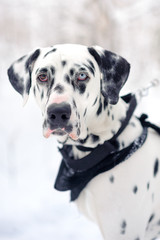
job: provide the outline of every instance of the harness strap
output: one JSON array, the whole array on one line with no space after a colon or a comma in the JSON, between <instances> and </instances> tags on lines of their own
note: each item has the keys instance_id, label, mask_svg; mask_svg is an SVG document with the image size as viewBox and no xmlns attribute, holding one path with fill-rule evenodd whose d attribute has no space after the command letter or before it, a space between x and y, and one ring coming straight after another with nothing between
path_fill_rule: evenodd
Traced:
<instances>
[{"instance_id":1,"label":"harness strap","mask_svg":"<svg viewBox=\"0 0 160 240\"><path fill-rule=\"evenodd\" d=\"M132 154L140 147L142 146L146 139L148 131L147 132L147 127L144 127L141 136L139 137L132 143L127 147L119 151L118 151L111 153L103 158L97 165L98 169L101 169L101 166L104 164L103 159L105 162L105 171L110 170L121 162L124 161L127 156L129 157ZM65 182L65 185L60 189L63 191L68 190L68 188L72 189L76 186L77 182L76 180L77 176L79 177L85 174L89 175L88 174L88 173L93 171L94 166L91 166L93 167L89 169L85 169L82 171L74 171L76 170L72 168L67 166L65 156L66 158L66 152L64 155L64 152L60 152L63 154L63 158L62 165L68 168L69 172L67 172L67 177L71 177L72 179L72 184L71 181L67 187L67 182ZM72 160L73 161L76 163L78 160ZM89 156L90 160L92 160L94 159L91 159ZM82 159L79 160L80 162ZM61 174L60 172L60 174L59 177ZM74 178L74 182L73 180Z\"/></svg>"},{"instance_id":2,"label":"harness strap","mask_svg":"<svg viewBox=\"0 0 160 240\"><path fill-rule=\"evenodd\" d=\"M160 134L160 127L156 126L156 125L151 123L151 122L145 120L148 118L148 115L144 114L142 114L140 118L139 118L141 122L142 126L144 126L149 127L153 129L159 134Z\"/></svg>"},{"instance_id":3,"label":"harness strap","mask_svg":"<svg viewBox=\"0 0 160 240\"><path fill-rule=\"evenodd\" d=\"M122 124L120 128L116 134L114 135L110 141L113 141L121 134L128 124L133 114L133 112L134 112L137 105L137 101L135 95L130 93L131 94L128 94L124 96L121 97L125 102L129 104L129 107L126 114L126 117L123 121L122 119Z\"/></svg>"}]
</instances>

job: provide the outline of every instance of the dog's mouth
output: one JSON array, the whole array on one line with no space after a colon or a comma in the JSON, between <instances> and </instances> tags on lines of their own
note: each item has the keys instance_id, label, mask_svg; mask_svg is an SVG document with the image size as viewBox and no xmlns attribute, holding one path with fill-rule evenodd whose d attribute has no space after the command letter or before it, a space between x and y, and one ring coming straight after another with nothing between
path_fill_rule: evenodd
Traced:
<instances>
[{"instance_id":1,"label":"dog's mouth","mask_svg":"<svg viewBox=\"0 0 160 240\"><path fill-rule=\"evenodd\" d=\"M64 129L60 129L60 128L52 130L48 128L48 129L45 130L43 134L44 134L44 137L49 138L51 134L55 135L62 136L66 135L67 133Z\"/></svg>"},{"instance_id":2,"label":"dog's mouth","mask_svg":"<svg viewBox=\"0 0 160 240\"><path fill-rule=\"evenodd\" d=\"M52 129L48 127L47 129L46 126L43 130L43 134L45 138L49 138L52 135L59 136L63 136L67 135L68 136L73 140L74 140L74 141L78 139L78 134L73 131L73 127L72 126L68 126L68 128L66 127L65 129L64 127L62 128L59 127L55 129Z\"/></svg>"},{"instance_id":3,"label":"dog's mouth","mask_svg":"<svg viewBox=\"0 0 160 240\"><path fill-rule=\"evenodd\" d=\"M73 140L78 140L78 138L80 134L80 124L78 120L73 116L75 115L72 111L70 103L62 102L60 103L53 103L48 106L46 112L46 116L44 120L43 127L43 134L45 138L49 138L52 135L59 136L57 137L65 136L65 138L70 138Z\"/></svg>"}]
</instances>

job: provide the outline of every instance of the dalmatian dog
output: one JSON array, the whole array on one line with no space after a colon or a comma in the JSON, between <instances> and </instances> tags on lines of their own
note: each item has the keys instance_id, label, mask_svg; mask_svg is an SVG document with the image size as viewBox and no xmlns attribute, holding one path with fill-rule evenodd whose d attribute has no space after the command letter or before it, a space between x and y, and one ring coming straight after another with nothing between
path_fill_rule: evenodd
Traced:
<instances>
[{"instance_id":1,"label":"dalmatian dog","mask_svg":"<svg viewBox=\"0 0 160 240\"><path fill-rule=\"evenodd\" d=\"M123 58L98 46L89 47L76 44L64 44L46 48L38 48L14 62L8 70L9 79L14 89L22 95L25 104L32 90L38 104L41 109L43 117L43 133L44 137L48 138L55 135L62 146L70 146L72 155L75 162L89 155L91 147L93 149L115 136L122 124L122 120L126 118L128 107L128 103L118 96L121 89L125 83L128 77L130 69L129 63ZM160 137L153 129L149 128L147 138L143 145L125 161L122 162L109 170L96 175L87 183L78 196L75 201L80 211L99 226L102 235L105 240L151 240L160 238L160 173L159 169L160 159ZM119 150L126 148L140 136L143 130L143 126L137 117L132 115L123 131L117 137L116 142ZM83 151L76 146L81 146L86 147L87 151Z\"/></svg>"}]
</instances>

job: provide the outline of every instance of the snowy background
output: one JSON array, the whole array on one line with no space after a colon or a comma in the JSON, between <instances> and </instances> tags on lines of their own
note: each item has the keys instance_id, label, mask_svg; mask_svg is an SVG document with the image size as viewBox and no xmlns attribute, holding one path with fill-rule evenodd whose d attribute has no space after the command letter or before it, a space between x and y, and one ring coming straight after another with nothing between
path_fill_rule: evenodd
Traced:
<instances>
[{"instance_id":1,"label":"snowy background","mask_svg":"<svg viewBox=\"0 0 160 240\"><path fill-rule=\"evenodd\" d=\"M101 240L100 234L96 226L79 214L75 206L69 202L69 194L58 192L53 189L53 185L61 158L57 150L57 144L55 138L44 139L42 135L42 124L41 113L31 96L25 108L22 108L22 100L19 94L16 93L10 85L6 73L9 66L13 61L25 54L37 46L45 47L59 43L78 43L88 45L100 45L125 57L131 64L132 68L129 80L123 90L124 93L135 90L146 85L147 83L155 78L160 78L160 0L120 0L81 0L77 1L71 0L11 0L0 0L0 81L1 85L0 90L0 191L0 240L54 240L68 240L72 239L79 240ZM150 91L149 97L144 99L139 107L138 112L145 111L152 115L150 119L156 123L160 122L159 104L160 98L160 87Z\"/></svg>"}]
</instances>

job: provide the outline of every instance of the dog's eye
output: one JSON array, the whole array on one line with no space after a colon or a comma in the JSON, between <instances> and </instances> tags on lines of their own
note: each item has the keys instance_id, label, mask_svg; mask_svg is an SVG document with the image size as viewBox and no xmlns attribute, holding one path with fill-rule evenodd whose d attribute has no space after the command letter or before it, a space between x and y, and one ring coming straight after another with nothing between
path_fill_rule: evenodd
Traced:
<instances>
[{"instance_id":1,"label":"dog's eye","mask_svg":"<svg viewBox=\"0 0 160 240\"><path fill-rule=\"evenodd\" d=\"M41 74L38 76L38 80L42 82L47 82L48 80L48 76L45 74Z\"/></svg>"},{"instance_id":2,"label":"dog's eye","mask_svg":"<svg viewBox=\"0 0 160 240\"><path fill-rule=\"evenodd\" d=\"M85 73L80 73L79 75L78 73L77 80L80 81L84 81L88 79L88 75Z\"/></svg>"}]
</instances>

